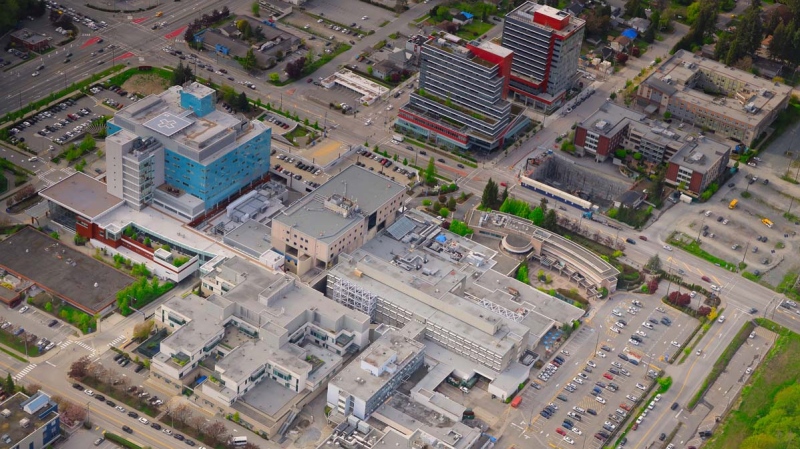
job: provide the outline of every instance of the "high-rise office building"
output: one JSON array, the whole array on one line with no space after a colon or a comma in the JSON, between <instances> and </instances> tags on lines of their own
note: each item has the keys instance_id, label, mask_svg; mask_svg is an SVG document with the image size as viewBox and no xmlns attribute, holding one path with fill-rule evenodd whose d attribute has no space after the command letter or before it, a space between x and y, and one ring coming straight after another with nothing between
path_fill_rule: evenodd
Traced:
<instances>
[{"instance_id":1,"label":"high-rise office building","mask_svg":"<svg viewBox=\"0 0 800 449\"><path fill-rule=\"evenodd\" d=\"M214 90L197 82L183 86L175 86L160 94L149 96L122 109L108 122L107 155L107 188L109 193L124 200L131 206L139 209L153 204L175 215L191 220L206 210L236 195L245 189L267 178L270 159L271 133L269 128L260 121L248 121L216 109L216 94Z\"/></svg>"},{"instance_id":2,"label":"high-rise office building","mask_svg":"<svg viewBox=\"0 0 800 449\"><path fill-rule=\"evenodd\" d=\"M522 110L506 100L509 87L509 75L512 65L513 52L490 42L467 42L456 36L447 33L432 37L422 44L419 89L411 94L409 102L399 110L396 125L398 129L447 147L474 150L492 151L504 147L507 142L528 123L528 119L521 114Z\"/></svg>"},{"instance_id":3,"label":"high-rise office building","mask_svg":"<svg viewBox=\"0 0 800 449\"><path fill-rule=\"evenodd\" d=\"M585 29L585 21L574 16L569 12L528 1L508 14L505 20L502 37L502 46L513 51L514 55L510 77L509 89L515 97L537 110L548 112L562 106L567 91L574 83L576 79L581 46Z\"/></svg>"}]
</instances>

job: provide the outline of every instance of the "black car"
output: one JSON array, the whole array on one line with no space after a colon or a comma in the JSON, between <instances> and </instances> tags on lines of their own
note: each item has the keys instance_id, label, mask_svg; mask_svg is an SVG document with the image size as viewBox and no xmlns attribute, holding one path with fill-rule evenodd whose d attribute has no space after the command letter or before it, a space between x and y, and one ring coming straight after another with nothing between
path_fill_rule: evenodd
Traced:
<instances>
[{"instance_id":1,"label":"black car","mask_svg":"<svg viewBox=\"0 0 800 449\"><path fill-rule=\"evenodd\" d=\"M649 318L648 321L653 324L659 324L657 320L653 318Z\"/></svg>"},{"instance_id":2,"label":"black car","mask_svg":"<svg viewBox=\"0 0 800 449\"><path fill-rule=\"evenodd\" d=\"M603 351L610 352L612 351L612 348L606 345L602 345L601 348ZM624 322L623 324L625 324Z\"/></svg>"},{"instance_id":3,"label":"black car","mask_svg":"<svg viewBox=\"0 0 800 449\"><path fill-rule=\"evenodd\" d=\"M677 402L674 402L671 407L671 411L672 409L673 411L677 409L679 405L678 404Z\"/></svg>"},{"instance_id":4,"label":"black car","mask_svg":"<svg viewBox=\"0 0 800 449\"><path fill-rule=\"evenodd\" d=\"M568 399L565 395L561 394L560 393L557 397L557 399L562 400L560 401L567 402L568 400Z\"/></svg>"},{"instance_id":5,"label":"black car","mask_svg":"<svg viewBox=\"0 0 800 449\"><path fill-rule=\"evenodd\" d=\"M636 342L642 343L643 341L643 339L637 335L633 335L632 337L631 335L631 340L638 341Z\"/></svg>"},{"instance_id":6,"label":"black car","mask_svg":"<svg viewBox=\"0 0 800 449\"><path fill-rule=\"evenodd\" d=\"M618 354L618 357L623 360L628 361L629 359L626 354L622 353Z\"/></svg>"},{"instance_id":7,"label":"black car","mask_svg":"<svg viewBox=\"0 0 800 449\"><path fill-rule=\"evenodd\" d=\"M134 419L138 419L139 417L138 413L132 411L127 413L128 416L134 418Z\"/></svg>"},{"instance_id":8,"label":"black car","mask_svg":"<svg viewBox=\"0 0 800 449\"><path fill-rule=\"evenodd\" d=\"M665 433L661 433L659 437L659 441L664 441L666 439L666 435Z\"/></svg>"},{"instance_id":9,"label":"black car","mask_svg":"<svg viewBox=\"0 0 800 449\"><path fill-rule=\"evenodd\" d=\"M669 326L671 325L671 321L665 317L666 318L662 318L661 323L662 324L667 325L665 326Z\"/></svg>"},{"instance_id":10,"label":"black car","mask_svg":"<svg viewBox=\"0 0 800 449\"><path fill-rule=\"evenodd\" d=\"M134 368L135 373L138 373L144 369L144 365L140 364L139 363L135 369Z\"/></svg>"},{"instance_id":11,"label":"black car","mask_svg":"<svg viewBox=\"0 0 800 449\"><path fill-rule=\"evenodd\" d=\"M54 327L58 322L55 318L48 323L48 327Z\"/></svg>"},{"instance_id":12,"label":"black car","mask_svg":"<svg viewBox=\"0 0 800 449\"><path fill-rule=\"evenodd\" d=\"M180 441L182 441L186 438L183 435L179 434L173 434L174 438Z\"/></svg>"},{"instance_id":13,"label":"black car","mask_svg":"<svg viewBox=\"0 0 800 449\"><path fill-rule=\"evenodd\" d=\"M540 415L546 419L550 419L551 415L545 411L544 410L540 412Z\"/></svg>"},{"instance_id":14,"label":"black car","mask_svg":"<svg viewBox=\"0 0 800 449\"><path fill-rule=\"evenodd\" d=\"M99 400L100 401L104 401L106 400L104 395L97 394L96 396L95 394L95 399Z\"/></svg>"},{"instance_id":15,"label":"black car","mask_svg":"<svg viewBox=\"0 0 800 449\"><path fill-rule=\"evenodd\" d=\"M152 428L156 430L161 430L161 428L162 428L160 424L154 422L152 423L151 424L151 428Z\"/></svg>"},{"instance_id":16,"label":"black car","mask_svg":"<svg viewBox=\"0 0 800 449\"><path fill-rule=\"evenodd\" d=\"M597 412L593 409L589 408L591 409L587 409L586 412L594 416L597 416Z\"/></svg>"},{"instance_id":17,"label":"black car","mask_svg":"<svg viewBox=\"0 0 800 449\"><path fill-rule=\"evenodd\" d=\"M84 390L83 386L77 383L72 384L72 386L74 389L83 391Z\"/></svg>"},{"instance_id":18,"label":"black car","mask_svg":"<svg viewBox=\"0 0 800 449\"><path fill-rule=\"evenodd\" d=\"M110 400L108 400L107 399L106 404L111 407L116 407L116 403Z\"/></svg>"},{"instance_id":19,"label":"black car","mask_svg":"<svg viewBox=\"0 0 800 449\"><path fill-rule=\"evenodd\" d=\"M636 241L631 238L626 238L626 242L630 244L635 245L636 243Z\"/></svg>"},{"instance_id":20,"label":"black car","mask_svg":"<svg viewBox=\"0 0 800 449\"><path fill-rule=\"evenodd\" d=\"M122 430L127 433L132 434L133 432L133 430L129 427L125 425L126 426L122 426Z\"/></svg>"},{"instance_id":21,"label":"black car","mask_svg":"<svg viewBox=\"0 0 800 449\"><path fill-rule=\"evenodd\" d=\"M191 447L195 446L195 444L192 440L188 440L188 439L183 442L189 446L193 446Z\"/></svg>"}]
</instances>

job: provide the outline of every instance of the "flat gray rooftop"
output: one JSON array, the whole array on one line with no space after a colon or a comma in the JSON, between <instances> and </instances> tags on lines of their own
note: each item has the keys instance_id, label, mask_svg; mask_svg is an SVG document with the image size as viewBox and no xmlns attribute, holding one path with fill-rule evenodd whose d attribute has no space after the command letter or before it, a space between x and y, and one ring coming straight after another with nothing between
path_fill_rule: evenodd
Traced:
<instances>
[{"instance_id":1,"label":"flat gray rooftop","mask_svg":"<svg viewBox=\"0 0 800 449\"><path fill-rule=\"evenodd\" d=\"M228 244L256 258L265 252L271 249L271 228L254 220L250 219L241 224L237 227L224 235L223 242Z\"/></svg>"},{"instance_id":2,"label":"flat gray rooftop","mask_svg":"<svg viewBox=\"0 0 800 449\"><path fill-rule=\"evenodd\" d=\"M323 241L333 240L348 228L376 211L393 197L405 191L405 187L380 175L352 164L343 170L317 189L292 205L273 219L295 228L307 235L314 236ZM361 212L346 217L324 208L323 202L334 195L339 195L355 203Z\"/></svg>"},{"instance_id":3,"label":"flat gray rooftop","mask_svg":"<svg viewBox=\"0 0 800 449\"><path fill-rule=\"evenodd\" d=\"M30 227L26 227L0 243L0 266L17 276L31 280L52 294L65 299L71 304L91 314L97 313L116 301L116 293L133 282L133 278L95 259L73 249Z\"/></svg>"},{"instance_id":4,"label":"flat gray rooftop","mask_svg":"<svg viewBox=\"0 0 800 449\"><path fill-rule=\"evenodd\" d=\"M92 219L108 211L121 204L123 200L107 193L107 185L83 173L77 172L71 176L39 192L41 196L84 217Z\"/></svg>"}]
</instances>

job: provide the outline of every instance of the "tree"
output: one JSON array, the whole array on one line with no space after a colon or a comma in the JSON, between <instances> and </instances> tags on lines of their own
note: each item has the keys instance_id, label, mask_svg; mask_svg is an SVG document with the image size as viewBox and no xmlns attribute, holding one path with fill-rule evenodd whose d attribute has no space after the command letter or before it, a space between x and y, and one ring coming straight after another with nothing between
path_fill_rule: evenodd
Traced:
<instances>
[{"instance_id":1,"label":"tree","mask_svg":"<svg viewBox=\"0 0 800 449\"><path fill-rule=\"evenodd\" d=\"M434 157L431 157L425 170L423 174L424 179L426 184L431 185L431 186L436 184L436 180L437 170L435 163Z\"/></svg>"},{"instance_id":2,"label":"tree","mask_svg":"<svg viewBox=\"0 0 800 449\"><path fill-rule=\"evenodd\" d=\"M257 65L257 61L252 48L249 48L245 56L245 57L239 59L240 64L244 70L249 71L253 70Z\"/></svg>"},{"instance_id":3,"label":"tree","mask_svg":"<svg viewBox=\"0 0 800 449\"><path fill-rule=\"evenodd\" d=\"M227 428L223 422L217 420L208 424L205 428L204 433L214 442L220 444L225 443L228 439L229 434Z\"/></svg>"},{"instance_id":4,"label":"tree","mask_svg":"<svg viewBox=\"0 0 800 449\"><path fill-rule=\"evenodd\" d=\"M500 201L503 202L507 199L509 195L508 188L509 187L505 186L503 191L501 195Z\"/></svg>"},{"instance_id":5,"label":"tree","mask_svg":"<svg viewBox=\"0 0 800 449\"><path fill-rule=\"evenodd\" d=\"M256 17L260 17L260 6L258 2L256 1L251 4L251 10L252 14Z\"/></svg>"},{"instance_id":6,"label":"tree","mask_svg":"<svg viewBox=\"0 0 800 449\"><path fill-rule=\"evenodd\" d=\"M517 271L516 278L517 280L526 284L530 284L529 278L529 274L527 262L523 262L519 267Z\"/></svg>"},{"instance_id":7,"label":"tree","mask_svg":"<svg viewBox=\"0 0 800 449\"><path fill-rule=\"evenodd\" d=\"M178 66L173 72L171 81L171 85L182 85L186 83L194 81L195 77L189 65L183 65L180 61Z\"/></svg>"},{"instance_id":8,"label":"tree","mask_svg":"<svg viewBox=\"0 0 800 449\"><path fill-rule=\"evenodd\" d=\"M541 207L536 207L530 211L529 216L528 214L528 219L532 221L534 225L538 226L542 226L545 218L545 213Z\"/></svg>"},{"instance_id":9,"label":"tree","mask_svg":"<svg viewBox=\"0 0 800 449\"><path fill-rule=\"evenodd\" d=\"M644 17L644 7L641 0L627 0L624 6L624 16L629 18L640 17Z\"/></svg>"},{"instance_id":10,"label":"tree","mask_svg":"<svg viewBox=\"0 0 800 449\"><path fill-rule=\"evenodd\" d=\"M407 0L396 0L395 5L395 9L394 7L395 12L399 14L403 12L407 9Z\"/></svg>"},{"instance_id":11,"label":"tree","mask_svg":"<svg viewBox=\"0 0 800 449\"><path fill-rule=\"evenodd\" d=\"M82 406L80 406L68 400L64 400L59 410L60 414L60 418L65 421L69 425L73 425L82 421L86 419L87 415L86 409Z\"/></svg>"},{"instance_id":12,"label":"tree","mask_svg":"<svg viewBox=\"0 0 800 449\"><path fill-rule=\"evenodd\" d=\"M557 215L554 209L548 210L544 220L542 224L542 227L548 230L555 232L558 228L558 224Z\"/></svg>"},{"instance_id":13,"label":"tree","mask_svg":"<svg viewBox=\"0 0 800 449\"><path fill-rule=\"evenodd\" d=\"M68 377L79 380L85 378L88 373L88 368L90 365L91 361L88 356L84 356L72 363L68 372Z\"/></svg>"},{"instance_id":14,"label":"tree","mask_svg":"<svg viewBox=\"0 0 800 449\"><path fill-rule=\"evenodd\" d=\"M193 413L188 405L184 403L181 403L175 407L173 411L174 419L182 424L186 425Z\"/></svg>"},{"instance_id":15,"label":"tree","mask_svg":"<svg viewBox=\"0 0 800 449\"><path fill-rule=\"evenodd\" d=\"M450 211L448 208L444 207L442 207L438 212L441 217L445 219L450 215Z\"/></svg>"},{"instance_id":16,"label":"tree","mask_svg":"<svg viewBox=\"0 0 800 449\"><path fill-rule=\"evenodd\" d=\"M662 265L661 262L660 258L657 253L651 256L648 261L644 267L652 271L656 271L660 270Z\"/></svg>"},{"instance_id":17,"label":"tree","mask_svg":"<svg viewBox=\"0 0 800 449\"><path fill-rule=\"evenodd\" d=\"M498 185L490 178L484 188L482 195L480 207L484 208L493 208L497 207L498 199ZM502 200L504 201L508 198L507 196Z\"/></svg>"},{"instance_id":18,"label":"tree","mask_svg":"<svg viewBox=\"0 0 800 449\"><path fill-rule=\"evenodd\" d=\"M303 69L305 66L306 57L301 57L287 63L286 68L286 73L290 79L297 79L301 77Z\"/></svg>"},{"instance_id":19,"label":"tree","mask_svg":"<svg viewBox=\"0 0 800 449\"><path fill-rule=\"evenodd\" d=\"M196 429L197 433L202 433L202 430L206 424L208 420L204 416L200 415L196 415L189 418L189 424Z\"/></svg>"},{"instance_id":20,"label":"tree","mask_svg":"<svg viewBox=\"0 0 800 449\"><path fill-rule=\"evenodd\" d=\"M138 340L142 340L147 339L154 327L155 322L152 319L136 325L133 331L133 338Z\"/></svg>"},{"instance_id":21,"label":"tree","mask_svg":"<svg viewBox=\"0 0 800 449\"><path fill-rule=\"evenodd\" d=\"M278 73L277 73L274 72L269 74L269 78L272 83L276 83L280 81L280 77Z\"/></svg>"},{"instance_id":22,"label":"tree","mask_svg":"<svg viewBox=\"0 0 800 449\"><path fill-rule=\"evenodd\" d=\"M627 62L628 58L628 55L620 52L619 54L618 52L615 58L617 63L623 65Z\"/></svg>"},{"instance_id":23,"label":"tree","mask_svg":"<svg viewBox=\"0 0 800 449\"><path fill-rule=\"evenodd\" d=\"M50 312L52 312L53 308L52 302L50 302L48 301L45 305L44 307L45 311Z\"/></svg>"},{"instance_id":24,"label":"tree","mask_svg":"<svg viewBox=\"0 0 800 449\"><path fill-rule=\"evenodd\" d=\"M15 386L13 378L12 378L10 373L8 373L4 385L4 391L9 394L13 394L15 390Z\"/></svg>"},{"instance_id":25,"label":"tree","mask_svg":"<svg viewBox=\"0 0 800 449\"><path fill-rule=\"evenodd\" d=\"M648 43L653 43L655 40L657 30L660 25L660 11L656 10L652 12L652 13L650 18L651 22L650 26L646 29L642 37L643 40Z\"/></svg>"}]
</instances>

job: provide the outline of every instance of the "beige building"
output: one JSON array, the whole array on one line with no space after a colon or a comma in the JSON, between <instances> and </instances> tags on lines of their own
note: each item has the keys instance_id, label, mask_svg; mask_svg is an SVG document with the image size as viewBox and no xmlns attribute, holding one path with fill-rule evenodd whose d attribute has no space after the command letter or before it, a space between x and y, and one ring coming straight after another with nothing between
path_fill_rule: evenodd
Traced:
<instances>
[{"instance_id":1,"label":"beige building","mask_svg":"<svg viewBox=\"0 0 800 449\"><path fill-rule=\"evenodd\" d=\"M287 270L302 275L315 268L324 269L332 267L341 253L350 253L357 249L383 229L394 223L405 193L405 187L378 174L353 165L345 169L326 183L289 207L272 220L271 235L273 248L285 256L285 266Z\"/></svg>"},{"instance_id":2,"label":"beige building","mask_svg":"<svg viewBox=\"0 0 800 449\"><path fill-rule=\"evenodd\" d=\"M155 312L156 319L174 331L160 343L160 351L151 362L151 379L179 392L184 388L191 388L199 405L223 414L239 413L254 429L271 436L284 432L301 408L324 390L324 386L342 368L347 360L369 344L369 316L328 300L321 293L285 274L271 272L238 257L226 259L219 257L201 267L203 274L200 295L176 296L161 304Z\"/></svg>"},{"instance_id":3,"label":"beige building","mask_svg":"<svg viewBox=\"0 0 800 449\"><path fill-rule=\"evenodd\" d=\"M791 87L759 77L750 73L726 66L718 62L681 50L667 60L640 85L637 92L637 102L651 112L670 113L673 121L686 122L709 130L719 135L750 145L773 123L779 112L786 108L791 94Z\"/></svg>"}]
</instances>

